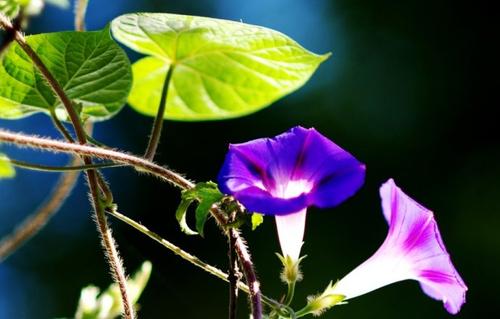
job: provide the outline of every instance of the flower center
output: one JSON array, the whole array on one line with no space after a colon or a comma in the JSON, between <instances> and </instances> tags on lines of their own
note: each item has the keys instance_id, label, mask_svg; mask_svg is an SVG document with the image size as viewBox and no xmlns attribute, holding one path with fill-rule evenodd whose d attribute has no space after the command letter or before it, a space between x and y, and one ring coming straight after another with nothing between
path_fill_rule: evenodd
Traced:
<instances>
[{"instance_id":1,"label":"flower center","mask_svg":"<svg viewBox=\"0 0 500 319\"><path fill-rule=\"evenodd\" d=\"M302 194L310 192L313 187L313 183L312 183L307 180L303 179L301 180L293 180L289 181L284 186L283 184L280 190L278 186L277 195L278 196L287 199L296 197L301 195Z\"/></svg>"}]
</instances>

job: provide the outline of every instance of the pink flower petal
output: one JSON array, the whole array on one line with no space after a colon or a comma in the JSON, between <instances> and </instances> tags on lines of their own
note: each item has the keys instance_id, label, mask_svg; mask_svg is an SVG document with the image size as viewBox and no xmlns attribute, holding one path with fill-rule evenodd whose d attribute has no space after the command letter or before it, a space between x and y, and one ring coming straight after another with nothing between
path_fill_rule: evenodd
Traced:
<instances>
[{"instance_id":1,"label":"pink flower petal","mask_svg":"<svg viewBox=\"0 0 500 319\"><path fill-rule=\"evenodd\" d=\"M381 187L380 191L384 215L389 224L389 232L383 244L375 254L345 277L332 289L332 293L345 295L347 300L398 281L411 279L419 281L424 292L431 297L438 300L442 300L447 311L453 314L458 313L465 300L465 295L467 288L451 261L448 253L444 245L432 212L421 205L408 196L391 179Z\"/></svg>"}]
</instances>

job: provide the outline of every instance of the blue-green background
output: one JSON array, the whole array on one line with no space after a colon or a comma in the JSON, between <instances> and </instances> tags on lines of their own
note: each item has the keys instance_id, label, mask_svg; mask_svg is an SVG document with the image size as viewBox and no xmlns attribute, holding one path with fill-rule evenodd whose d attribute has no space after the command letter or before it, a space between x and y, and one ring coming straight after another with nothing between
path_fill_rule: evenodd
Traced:
<instances>
[{"instance_id":1,"label":"blue-green background","mask_svg":"<svg viewBox=\"0 0 500 319\"><path fill-rule=\"evenodd\" d=\"M338 279L372 254L385 238L387 227L381 213L378 187L390 177L417 200L434 211L453 261L469 287L468 300L458 318L482 318L499 316L500 258L500 149L496 111L498 105L497 70L498 17L489 2L432 1L270 0L141 1L93 0L89 6L88 29L98 29L122 13L138 11L159 11L224 18L262 25L284 32L312 51L319 53L334 52L306 86L263 111L241 119L220 122L194 123L166 122L158 160L198 181L215 179L229 142L241 142L259 137L276 135L295 125L314 127L352 153L367 165L367 181L358 194L337 208L325 210L310 209L303 252L309 255L303 266L305 279L297 288L297 305L303 304L306 296L321 291L329 281ZM63 208L39 235L0 265L0 319L49 318L73 315L81 287L91 283L104 287L110 280L88 204L83 178ZM128 269L133 270L146 258L155 264L152 279L141 300L140 318L226 318L227 287L127 226L112 219L115 234ZM179 191L152 178L137 175L130 169L114 169L106 171L121 210L187 250L222 268L226 265L226 241L213 224L209 222L204 240L180 234L173 213L179 200ZM441 303L424 296L416 282L403 282L379 290L326 313L322 318L449 318ZM16 180L0 182L0 234L6 234L41 203L58 176L19 170ZM152 119L144 117L127 108L109 122L96 125L96 137L108 144L139 154L143 151ZM266 294L279 298L284 288L279 281L279 263L273 252L279 251L272 219L267 217L264 225L255 232L245 231ZM48 7L43 15L33 20L27 33L72 30L72 12ZM46 116L37 115L21 121L0 121L0 127L44 135L57 136ZM65 163L65 157L0 146L12 157L53 164ZM248 318L245 297L241 295L240 318Z\"/></svg>"}]
</instances>

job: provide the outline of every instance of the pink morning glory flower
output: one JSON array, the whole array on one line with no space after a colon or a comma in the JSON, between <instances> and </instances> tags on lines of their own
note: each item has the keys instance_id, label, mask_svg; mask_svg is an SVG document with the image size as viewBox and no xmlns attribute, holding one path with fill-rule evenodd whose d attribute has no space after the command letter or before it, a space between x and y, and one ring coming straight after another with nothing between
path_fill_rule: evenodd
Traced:
<instances>
[{"instance_id":1,"label":"pink morning glory flower","mask_svg":"<svg viewBox=\"0 0 500 319\"><path fill-rule=\"evenodd\" d=\"M421 287L426 294L435 299L443 301L444 306L449 313L454 314L458 313L465 300L467 287L451 262L450 257L444 245L432 212L419 204L407 195L390 179L380 189L383 212L389 226L389 232L382 245L374 255L351 272L330 289L328 293L334 295L343 295L347 299L351 299L395 282L410 279L419 281Z\"/></svg>"},{"instance_id":2,"label":"pink morning glory flower","mask_svg":"<svg viewBox=\"0 0 500 319\"><path fill-rule=\"evenodd\" d=\"M308 129L298 126L273 138L262 138L239 144L231 144L218 178L219 186L222 192L232 195L245 206L248 210L275 216L278 233L283 256L289 256L293 261L298 261L304 233L307 207L312 206L323 208L335 206L354 194L364 182L365 166L344 150L314 129Z\"/></svg>"}]
</instances>

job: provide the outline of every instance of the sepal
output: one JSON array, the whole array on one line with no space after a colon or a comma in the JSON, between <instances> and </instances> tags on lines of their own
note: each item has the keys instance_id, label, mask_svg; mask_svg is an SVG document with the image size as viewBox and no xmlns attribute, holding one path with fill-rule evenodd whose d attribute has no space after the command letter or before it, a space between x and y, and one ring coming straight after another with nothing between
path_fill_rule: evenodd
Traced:
<instances>
[{"instance_id":1,"label":"sepal","mask_svg":"<svg viewBox=\"0 0 500 319\"><path fill-rule=\"evenodd\" d=\"M283 269L280 275L281 280L285 283L290 284L303 280L303 275L300 268L300 264L308 255L304 255L297 260L291 259L293 258L288 255L285 257L278 253L276 253L277 257L279 258L283 265Z\"/></svg>"}]
</instances>

